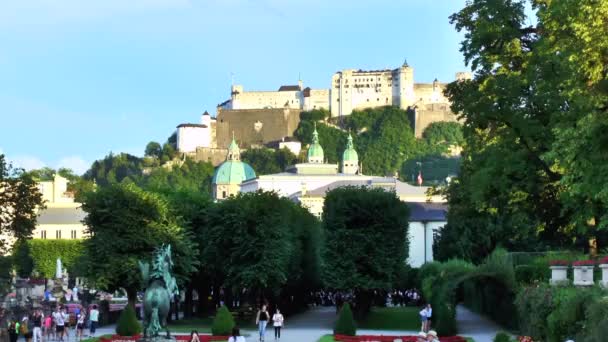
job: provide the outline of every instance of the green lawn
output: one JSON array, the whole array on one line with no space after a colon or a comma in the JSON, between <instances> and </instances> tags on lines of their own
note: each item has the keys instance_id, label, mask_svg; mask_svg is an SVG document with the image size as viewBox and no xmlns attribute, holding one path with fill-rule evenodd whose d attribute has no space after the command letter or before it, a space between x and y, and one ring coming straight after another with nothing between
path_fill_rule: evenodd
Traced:
<instances>
[{"instance_id":1,"label":"green lawn","mask_svg":"<svg viewBox=\"0 0 608 342\"><path fill-rule=\"evenodd\" d=\"M369 315L362 322L358 322L357 328L361 329L378 330L405 330L418 331L420 327L419 309L416 307L374 307Z\"/></svg>"}]
</instances>

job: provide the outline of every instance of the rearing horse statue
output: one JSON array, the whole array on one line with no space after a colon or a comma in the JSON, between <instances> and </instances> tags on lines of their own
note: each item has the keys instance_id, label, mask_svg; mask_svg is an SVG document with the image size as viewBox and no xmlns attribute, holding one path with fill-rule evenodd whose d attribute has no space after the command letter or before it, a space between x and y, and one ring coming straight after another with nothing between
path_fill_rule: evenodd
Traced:
<instances>
[{"instance_id":1,"label":"rearing horse statue","mask_svg":"<svg viewBox=\"0 0 608 342\"><path fill-rule=\"evenodd\" d=\"M144 326L144 338L149 337L157 337L162 329L166 330L167 338L170 339L170 333L168 329L166 320L170 310L171 299L179 293L175 278L171 274L173 264L170 245L163 245L155 250L151 269L149 263L139 261L139 265L141 272L145 288L144 301L144 316L143 320Z\"/></svg>"}]
</instances>

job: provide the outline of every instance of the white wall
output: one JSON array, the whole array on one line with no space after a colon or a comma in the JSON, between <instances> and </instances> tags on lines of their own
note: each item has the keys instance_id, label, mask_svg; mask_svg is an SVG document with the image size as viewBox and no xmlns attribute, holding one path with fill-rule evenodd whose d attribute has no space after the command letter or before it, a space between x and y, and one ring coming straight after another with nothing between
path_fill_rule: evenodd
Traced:
<instances>
[{"instance_id":1,"label":"white wall","mask_svg":"<svg viewBox=\"0 0 608 342\"><path fill-rule=\"evenodd\" d=\"M209 126L205 127L189 127L179 127L177 130L177 146L179 152L195 152L197 147L211 147L211 129Z\"/></svg>"},{"instance_id":2,"label":"white wall","mask_svg":"<svg viewBox=\"0 0 608 342\"><path fill-rule=\"evenodd\" d=\"M413 267L420 267L426 262L434 261L432 248L433 244L434 232L441 229L448 222L442 221L444 222L427 222L425 226L422 222L409 222L409 253L408 264ZM426 260L425 257L425 247L426 249ZM426 241L425 238L425 229L426 231Z\"/></svg>"}]
</instances>

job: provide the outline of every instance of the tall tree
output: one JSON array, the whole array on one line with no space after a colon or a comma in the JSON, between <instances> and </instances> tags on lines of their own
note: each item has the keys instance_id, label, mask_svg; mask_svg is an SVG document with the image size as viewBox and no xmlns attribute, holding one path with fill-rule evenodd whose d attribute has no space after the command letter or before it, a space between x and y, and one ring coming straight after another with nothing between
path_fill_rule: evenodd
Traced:
<instances>
[{"instance_id":1,"label":"tall tree","mask_svg":"<svg viewBox=\"0 0 608 342\"><path fill-rule=\"evenodd\" d=\"M408 226L409 210L406 204L398 199L395 194L379 189L348 187L341 187L328 192L325 199L323 215L325 242L323 257L325 264L324 279L327 287L346 290L356 289L356 312L360 315L366 314L371 306L371 295L374 290L393 288L405 266L408 255Z\"/></svg>"},{"instance_id":2,"label":"tall tree","mask_svg":"<svg viewBox=\"0 0 608 342\"><path fill-rule=\"evenodd\" d=\"M158 142L152 141L146 145L145 152L145 156L153 157L157 158L161 158L162 154L162 148L161 146Z\"/></svg>"},{"instance_id":3,"label":"tall tree","mask_svg":"<svg viewBox=\"0 0 608 342\"><path fill-rule=\"evenodd\" d=\"M461 49L465 59L475 72L474 80L451 83L446 91L453 104L453 111L461 114L464 121L465 151L459 179L448 188L446 194L450 202L449 221L437 242L437 250L444 258L462 256L477 261L499 244L514 249L542 249L552 245L586 247L590 238L606 241L606 231L598 229L606 226L608 197L600 189L606 188L608 157L603 131L608 125L608 87L607 72L608 50L608 2L591 0L576 1L473 0L451 18L457 29L466 33ZM525 6L532 5L537 20L531 21L526 17Z\"/></svg>"},{"instance_id":4,"label":"tall tree","mask_svg":"<svg viewBox=\"0 0 608 342\"><path fill-rule=\"evenodd\" d=\"M297 157L289 149L284 148L279 150L265 149L250 149L242 153L242 160L250 164L258 175L270 174L284 172L287 166L297 163Z\"/></svg>"},{"instance_id":5,"label":"tall tree","mask_svg":"<svg viewBox=\"0 0 608 342\"><path fill-rule=\"evenodd\" d=\"M142 286L137 264L138 260L149 260L155 248L163 244L171 244L175 266L174 271L179 283L183 285L198 266L197 247L188 231L179 225L168 204L160 195L145 191L130 182L129 184L113 184L87 194L83 207L87 214L85 220L90 238L85 241L85 258L89 272L88 277L94 280L97 287L111 291L120 288L125 288L130 302L134 304L137 292Z\"/></svg>"},{"instance_id":6,"label":"tall tree","mask_svg":"<svg viewBox=\"0 0 608 342\"><path fill-rule=\"evenodd\" d=\"M6 161L4 155L0 153L0 252L6 254L11 246L11 241L14 240L21 242L30 238L35 228L37 217L37 209L43 207L42 196L38 189L37 184L30 175L26 173L21 169L14 169L11 164Z\"/></svg>"}]
</instances>

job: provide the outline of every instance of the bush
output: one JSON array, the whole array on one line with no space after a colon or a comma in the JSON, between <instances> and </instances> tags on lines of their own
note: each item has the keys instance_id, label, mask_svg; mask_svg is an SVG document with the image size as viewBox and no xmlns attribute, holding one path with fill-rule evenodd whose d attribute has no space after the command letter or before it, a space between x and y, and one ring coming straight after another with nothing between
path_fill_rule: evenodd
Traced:
<instances>
[{"instance_id":1,"label":"bush","mask_svg":"<svg viewBox=\"0 0 608 342\"><path fill-rule=\"evenodd\" d=\"M356 327L353 315L349 303L345 303L342 307L337 321L335 326L334 333L335 334L354 336L356 335Z\"/></svg>"},{"instance_id":2,"label":"bush","mask_svg":"<svg viewBox=\"0 0 608 342\"><path fill-rule=\"evenodd\" d=\"M586 323L583 332L586 342L602 342L606 340L606 336L608 336L608 297L604 297L591 303L585 313Z\"/></svg>"},{"instance_id":3,"label":"bush","mask_svg":"<svg viewBox=\"0 0 608 342\"><path fill-rule=\"evenodd\" d=\"M512 340L509 334L508 334L504 332L498 332L493 340L493 342L511 342Z\"/></svg>"},{"instance_id":4,"label":"bush","mask_svg":"<svg viewBox=\"0 0 608 342\"><path fill-rule=\"evenodd\" d=\"M135 310L131 304L128 304L125 308L121 313L117 323L116 329L116 333L121 336L134 336L140 334L142 331L142 327L137 319L136 315Z\"/></svg>"},{"instance_id":5,"label":"bush","mask_svg":"<svg viewBox=\"0 0 608 342\"><path fill-rule=\"evenodd\" d=\"M212 330L212 335L217 336L229 336L232 330L235 325L235 322L233 317L229 310L225 306L221 306L218 310L213 320L212 325L211 332Z\"/></svg>"}]
</instances>

